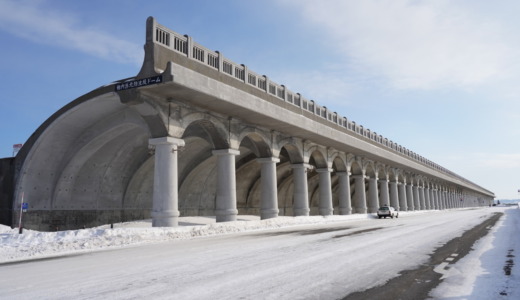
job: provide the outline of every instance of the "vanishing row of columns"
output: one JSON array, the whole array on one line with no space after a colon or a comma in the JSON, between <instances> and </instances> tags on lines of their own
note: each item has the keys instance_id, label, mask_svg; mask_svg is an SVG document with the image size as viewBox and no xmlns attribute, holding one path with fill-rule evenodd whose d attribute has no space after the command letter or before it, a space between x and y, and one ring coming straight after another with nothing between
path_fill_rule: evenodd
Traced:
<instances>
[{"instance_id":1,"label":"vanishing row of columns","mask_svg":"<svg viewBox=\"0 0 520 300\"><path fill-rule=\"evenodd\" d=\"M363 175L351 175L347 172L336 172L338 179L339 214L344 215L355 213L363 214L376 212L380 205L390 205L399 210L420 210L453 208L462 206L462 202L456 201L456 194L445 190L431 189L383 179L369 178ZM184 146L184 140L171 137L150 139L150 145L155 147L155 163L153 193L152 226L157 227L170 227L178 225L178 218L180 214L178 208L178 191L177 148ZM239 154L239 150L229 149L213 150L212 154L217 157L217 173L216 202L215 213L217 222L235 221L238 213L236 195L235 156ZM276 165L279 161L278 157L256 159L261 165L261 187L260 206L261 220L278 217L278 198ZM293 210L294 216L308 216L310 212L308 194L307 171L313 167L308 164L302 163L291 165L294 179L294 199ZM331 176L333 169L327 168L316 169L319 177L319 214L325 216L333 214L333 208ZM352 176L354 183L355 191L351 200L350 182ZM369 181L366 195L366 188L365 181Z\"/></svg>"}]
</instances>

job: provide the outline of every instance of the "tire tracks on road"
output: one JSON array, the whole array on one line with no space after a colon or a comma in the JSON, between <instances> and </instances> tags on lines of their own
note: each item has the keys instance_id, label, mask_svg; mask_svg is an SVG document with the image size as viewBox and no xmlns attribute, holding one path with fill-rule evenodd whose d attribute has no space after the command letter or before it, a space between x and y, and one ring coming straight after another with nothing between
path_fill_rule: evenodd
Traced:
<instances>
[{"instance_id":1,"label":"tire tracks on road","mask_svg":"<svg viewBox=\"0 0 520 300\"><path fill-rule=\"evenodd\" d=\"M343 298L343 300L374 299L391 299L395 300L399 299L406 300L411 299L415 300L420 299L427 299L429 292L441 282L444 272L449 265L455 263L470 252L475 242L488 234L491 229L504 214L497 212L483 222L464 232L460 237L456 237L434 251L428 263L422 265L415 269L402 271L398 276L388 281L385 285L350 294Z\"/></svg>"}]
</instances>

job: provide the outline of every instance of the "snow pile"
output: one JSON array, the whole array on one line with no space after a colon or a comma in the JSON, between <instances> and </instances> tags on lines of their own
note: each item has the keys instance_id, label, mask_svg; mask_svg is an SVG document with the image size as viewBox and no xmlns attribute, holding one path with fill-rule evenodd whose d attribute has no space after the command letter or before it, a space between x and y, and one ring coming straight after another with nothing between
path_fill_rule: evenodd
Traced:
<instances>
[{"instance_id":1,"label":"snow pile","mask_svg":"<svg viewBox=\"0 0 520 300\"><path fill-rule=\"evenodd\" d=\"M473 246L474 250L455 264L450 267L441 284L429 294L436 299L466 299L477 300L500 299L520 299L520 277L514 264L520 248L520 206L519 209L504 208L505 217L501 218L493 228L488 235L477 241Z\"/></svg>"},{"instance_id":2,"label":"snow pile","mask_svg":"<svg viewBox=\"0 0 520 300\"><path fill-rule=\"evenodd\" d=\"M108 225L87 229L52 232L42 232L24 229L23 234L19 234L18 228L12 229L6 226L0 225L0 263L88 252L113 248L168 241L251 231L309 224L322 224L341 221L374 218L369 215L352 215L348 216L339 216L283 217L261 220L256 216L237 216L239 221L216 223L214 217L180 217L179 227L173 228L152 228L150 220L116 224L113 229Z\"/></svg>"}]
</instances>

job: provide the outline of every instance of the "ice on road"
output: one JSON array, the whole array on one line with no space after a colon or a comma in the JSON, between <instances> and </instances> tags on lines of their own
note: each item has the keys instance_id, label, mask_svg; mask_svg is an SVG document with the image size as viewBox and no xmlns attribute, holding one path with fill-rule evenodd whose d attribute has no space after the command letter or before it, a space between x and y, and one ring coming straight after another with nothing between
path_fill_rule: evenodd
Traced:
<instances>
[{"instance_id":1,"label":"ice on road","mask_svg":"<svg viewBox=\"0 0 520 300\"><path fill-rule=\"evenodd\" d=\"M239 216L240 221L216 224L214 218L204 217L182 218L180 228L151 228L149 222L116 224L114 229L104 226L99 228L48 233L26 230L20 236L17 229L0 227L0 277L0 299L90 299L94 298L121 299L143 298L170 299L340 299L350 293L381 285L402 271L427 262L433 250L478 224L495 212L504 212L504 216L487 236L478 241L469 255L449 267L444 280L430 295L435 299L518 299L520 294L517 271L511 266L510 274L506 276L504 269L508 259L513 259L519 249L520 209L490 208L420 212L401 212L399 219L376 219L369 215L318 217L283 217L263 221L254 216ZM15 262L36 259L26 263Z\"/></svg>"}]
</instances>

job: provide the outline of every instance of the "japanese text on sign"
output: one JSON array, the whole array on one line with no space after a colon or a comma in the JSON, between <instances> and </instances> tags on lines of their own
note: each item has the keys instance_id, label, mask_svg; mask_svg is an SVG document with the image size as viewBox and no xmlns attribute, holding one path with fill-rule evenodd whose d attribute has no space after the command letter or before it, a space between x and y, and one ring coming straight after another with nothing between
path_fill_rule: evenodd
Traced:
<instances>
[{"instance_id":1,"label":"japanese text on sign","mask_svg":"<svg viewBox=\"0 0 520 300\"><path fill-rule=\"evenodd\" d=\"M156 76L142 79L138 79L116 84L115 89L116 91L120 91L139 87L155 84L161 83L162 81L162 75L158 75L160 76Z\"/></svg>"}]
</instances>

